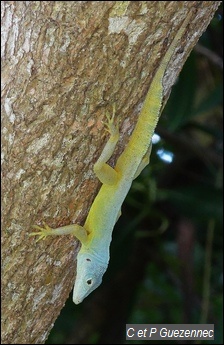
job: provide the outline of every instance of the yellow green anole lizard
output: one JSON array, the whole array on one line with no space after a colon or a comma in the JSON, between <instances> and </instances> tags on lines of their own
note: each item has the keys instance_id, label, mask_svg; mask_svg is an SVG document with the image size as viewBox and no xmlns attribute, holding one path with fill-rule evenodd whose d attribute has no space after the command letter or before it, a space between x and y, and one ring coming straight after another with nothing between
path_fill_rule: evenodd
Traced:
<instances>
[{"instance_id":1,"label":"yellow green anole lizard","mask_svg":"<svg viewBox=\"0 0 224 345\"><path fill-rule=\"evenodd\" d=\"M45 228L34 226L38 231L30 234L32 236L39 235L39 240L51 235L59 235L72 234L82 243L81 248L77 256L77 273L73 293L73 300L75 304L79 303L101 284L102 278L107 268L109 260L109 249L114 226L121 213L121 206L131 186L132 182L149 162L149 158L151 150L151 140L160 114L163 95L163 78L170 59L174 52L179 40L183 34L188 20L186 18L176 35L162 60L151 84L135 128L125 149L118 159L114 169L106 163L112 155L119 138L119 133L118 126L114 124L115 109L112 117L108 118L107 129L110 133L110 137L97 161L94 166L94 171L96 175L102 183L102 185L91 207L84 225L82 226L73 224L66 226L52 229L45 224Z\"/></svg>"}]
</instances>

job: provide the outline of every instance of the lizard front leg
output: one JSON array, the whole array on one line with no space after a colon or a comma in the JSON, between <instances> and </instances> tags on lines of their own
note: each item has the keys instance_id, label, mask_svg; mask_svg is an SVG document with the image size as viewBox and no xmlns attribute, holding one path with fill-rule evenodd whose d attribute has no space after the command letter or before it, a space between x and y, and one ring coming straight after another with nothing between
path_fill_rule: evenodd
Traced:
<instances>
[{"instance_id":1,"label":"lizard front leg","mask_svg":"<svg viewBox=\"0 0 224 345\"><path fill-rule=\"evenodd\" d=\"M81 226L76 224L66 225L68 226L59 227L55 229L50 228L47 224L44 223L44 227L40 227L40 226L35 225L32 227L40 231L36 232L33 232L28 235L31 236L38 236L40 237L36 240L38 241L42 239L44 239L48 236L52 236L63 235L71 234L75 236L82 243L86 243L88 234L86 230Z\"/></svg>"}]
</instances>

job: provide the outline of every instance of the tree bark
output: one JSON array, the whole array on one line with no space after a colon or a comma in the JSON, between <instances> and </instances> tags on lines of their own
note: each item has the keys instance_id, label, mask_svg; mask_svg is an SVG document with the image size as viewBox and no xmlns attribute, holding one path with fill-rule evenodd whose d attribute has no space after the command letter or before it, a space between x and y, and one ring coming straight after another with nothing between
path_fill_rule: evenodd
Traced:
<instances>
[{"instance_id":1,"label":"tree bark","mask_svg":"<svg viewBox=\"0 0 224 345\"><path fill-rule=\"evenodd\" d=\"M38 242L28 236L33 224L41 224L44 220L51 228L73 223L82 224L100 185L93 173L93 165L102 150L107 136L103 123L106 112L111 112L113 103L116 103L116 114L120 121L121 138L116 151L110 163L114 163L125 146L138 117L139 111L155 72L171 41L188 13L192 14L187 31L183 36L178 49L171 60L164 81L164 103L167 98L173 84L189 53L211 20L220 2L214 1L50 1L2 1L2 115L2 254L3 279L2 284L2 344L40 344L44 342L73 285L75 277L76 257L79 247L78 241L71 236L51 238Z\"/></svg>"}]
</instances>

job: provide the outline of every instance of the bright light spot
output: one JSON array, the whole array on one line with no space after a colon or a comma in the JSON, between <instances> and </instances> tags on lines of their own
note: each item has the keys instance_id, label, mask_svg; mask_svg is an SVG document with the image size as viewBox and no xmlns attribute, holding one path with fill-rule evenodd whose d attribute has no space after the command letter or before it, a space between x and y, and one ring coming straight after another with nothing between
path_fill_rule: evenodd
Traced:
<instances>
[{"instance_id":1,"label":"bright light spot","mask_svg":"<svg viewBox=\"0 0 224 345\"><path fill-rule=\"evenodd\" d=\"M172 152L164 150L165 149L160 149L157 151L157 155L161 158L160 159L167 163L172 163L174 155Z\"/></svg>"},{"instance_id":2,"label":"bright light spot","mask_svg":"<svg viewBox=\"0 0 224 345\"><path fill-rule=\"evenodd\" d=\"M161 138L158 134L154 133L152 137L152 144L157 144L161 139Z\"/></svg>"}]
</instances>

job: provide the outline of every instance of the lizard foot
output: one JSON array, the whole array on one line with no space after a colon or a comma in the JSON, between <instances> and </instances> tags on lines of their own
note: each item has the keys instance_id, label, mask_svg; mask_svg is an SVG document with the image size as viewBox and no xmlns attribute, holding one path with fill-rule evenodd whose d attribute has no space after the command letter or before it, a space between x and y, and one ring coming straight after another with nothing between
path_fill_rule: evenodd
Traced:
<instances>
[{"instance_id":1,"label":"lizard foot","mask_svg":"<svg viewBox=\"0 0 224 345\"><path fill-rule=\"evenodd\" d=\"M44 223L44 227L36 226L38 225L33 225L32 227L38 230L41 230L37 232L33 232L28 235L31 236L39 236L39 238L35 241L37 242L41 240L41 239L45 240L47 236L52 235L53 235L54 231L53 229L49 227L46 223Z\"/></svg>"},{"instance_id":2,"label":"lizard foot","mask_svg":"<svg viewBox=\"0 0 224 345\"><path fill-rule=\"evenodd\" d=\"M113 112L111 117L107 111L106 115L107 121L103 122L106 128L106 131L108 131L112 137L116 137L119 136L119 128L118 124L115 124L115 112L116 106L114 102L113 107Z\"/></svg>"}]
</instances>

